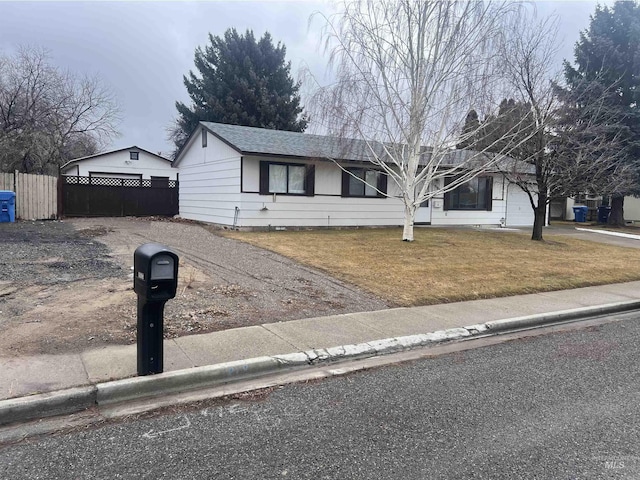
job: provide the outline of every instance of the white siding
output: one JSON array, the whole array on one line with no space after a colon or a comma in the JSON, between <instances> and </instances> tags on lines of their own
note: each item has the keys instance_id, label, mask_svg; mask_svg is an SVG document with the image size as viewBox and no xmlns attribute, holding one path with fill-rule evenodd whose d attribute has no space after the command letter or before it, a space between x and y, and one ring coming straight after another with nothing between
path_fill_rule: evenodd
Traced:
<instances>
[{"instance_id":1,"label":"white siding","mask_svg":"<svg viewBox=\"0 0 640 480\"><path fill-rule=\"evenodd\" d=\"M217 161L222 159L239 158L239 152L226 144L209 132L207 134L207 147L201 147L201 133L192 135L179 160L176 164L178 169L188 166L201 165Z\"/></svg>"},{"instance_id":2,"label":"white siding","mask_svg":"<svg viewBox=\"0 0 640 480\"><path fill-rule=\"evenodd\" d=\"M317 195L313 197L278 195L263 195L244 193L242 197L241 208L239 214L238 226L246 227L269 226L327 227L346 226L379 226L400 225L402 221L402 204L400 200L387 198L344 198L339 196Z\"/></svg>"},{"instance_id":3,"label":"white siding","mask_svg":"<svg viewBox=\"0 0 640 480\"><path fill-rule=\"evenodd\" d=\"M177 176L177 169L171 167L171 163L162 159L156 157L138 149L132 149L108 153L100 156L79 161L71 165L61 172L65 175L93 176L107 176L99 174L108 174L115 177L128 178L132 175L142 175L142 179L149 179L153 176L168 177L174 181ZM138 152L138 160L130 160L130 152Z\"/></svg>"},{"instance_id":4,"label":"white siding","mask_svg":"<svg viewBox=\"0 0 640 480\"><path fill-rule=\"evenodd\" d=\"M315 192L319 195L335 195L340 196L342 188L342 169L332 162L324 162L316 165L315 176L316 174L316 185ZM379 206L379 201L377 203Z\"/></svg>"},{"instance_id":5,"label":"white siding","mask_svg":"<svg viewBox=\"0 0 640 480\"><path fill-rule=\"evenodd\" d=\"M259 159L254 157L242 157L242 192L255 193L259 192Z\"/></svg>"},{"instance_id":6,"label":"white siding","mask_svg":"<svg viewBox=\"0 0 640 480\"><path fill-rule=\"evenodd\" d=\"M637 222L640 221L640 199L638 198L628 196L624 198L624 214L625 220Z\"/></svg>"},{"instance_id":7,"label":"white siding","mask_svg":"<svg viewBox=\"0 0 640 480\"><path fill-rule=\"evenodd\" d=\"M241 169L240 154L209 133L207 147L201 147L201 134L193 135L185 150L178 166L180 175L179 180L179 211L182 218L225 225L233 225L236 207L240 208L240 185Z\"/></svg>"}]
</instances>

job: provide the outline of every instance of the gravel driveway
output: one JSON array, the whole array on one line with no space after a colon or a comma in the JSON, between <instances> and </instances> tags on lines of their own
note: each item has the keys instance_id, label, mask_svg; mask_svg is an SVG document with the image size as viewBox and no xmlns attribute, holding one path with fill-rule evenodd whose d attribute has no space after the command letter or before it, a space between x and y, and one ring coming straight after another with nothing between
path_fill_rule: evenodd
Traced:
<instances>
[{"instance_id":1,"label":"gravel driveway","mask_svg":"<svg viewBox=\"0 0 640 480\"><path fill-rule=\"evenodd\" d=\"M244 320L252 324L281 321L351 312L383 309L388 306L381 300L353 286L335 279L321 272L301 265L281 255L212 233L198 224L165 220L149 220L127 217L125 218L75 219L69 221L80 231L104 229L108 232L99 238L110 250L123 267L131 268L134 249L146 242L159 242L175 250L185 263L183 275L188 276L192 268L207 277L208 286L242 291L241 297L252 307L251 319L244 315ZM228 312L233 315L241 312Z\"/></svg>"},{"instance_id":2,"label":"gravel driveway","mask_svg":"<svg viewBox=\"0 0 640 480\"><path fill-rule=\"evenodd\" d=\"M310 269L274 253L214 234L198 224L165 220L126 218L82 218L57 221L0 224L0 326L4 334L0 337L0 357L5 356L75 352L106 344L123 344L135 342L136 316L136 297L131 287L133 251L145 242L159 242L171 247L180 257L180 274L177 297L167 303L165 311L165 338L273 322L359 311L384 309L388 306L380 299L316 270Z\"/></svg>"}]
</instances>

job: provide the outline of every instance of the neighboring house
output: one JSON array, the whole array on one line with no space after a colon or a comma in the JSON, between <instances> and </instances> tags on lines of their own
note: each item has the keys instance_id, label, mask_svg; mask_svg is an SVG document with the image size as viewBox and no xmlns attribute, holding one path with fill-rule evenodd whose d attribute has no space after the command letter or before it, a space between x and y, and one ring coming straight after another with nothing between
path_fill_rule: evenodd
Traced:
<instances>
[{"instance_id":1,"label":"neighboring house","mask_svg":"<svg viewBox=\"0 0 640 480\"><path fill-rule=\"evenodd\" d=\"M179 214L183 218L240 228L332 227L345 226L398 226L403 224L403 205L392 181L387 181L387 176L368 161L366 155L354 147L343 153L335 138L302 133L202 122L179 153L173 165L179 172ZM451 225L486 225L527 226L533 224L533 212L526 194L518 187L505 181L503 176L498 172L483 174L442 197L432 199L417 209L416 224ZM347 170L392 196L387 198L342 170Z\"/></svg>"},{"instance_id":2,"label":"neighboring house","mask_svg":"<svg viewBox=\"0 0 640 480\"><path fill-rule=\"evenodd\" d=\"M602 203L602 196L597 196L581 195L577 197L571 197L564 200L552 203L552 207L550 215L551 220L561 220L572 221L576 219L573 210L574 206L588 206L587 221L596 221L598 218L598 208ZM640 222L640 198L636 198L631 196L626 196L624 199L624 217L626 222L631 222L635 223Z\"/></svg>"},{"instance_id":3,"label":"neighboring house","mask_svg":"<svg viewBox=\"0 0 640 480\"><path fill-rule=\"evenodd\" d=\"M171 160L133 145L132 147L97 154L72 160L63 165L60 169L62 175L72 176L129 179L160 181L177 180L177 170L172 168Z\"/></svg>"}]
</instances>

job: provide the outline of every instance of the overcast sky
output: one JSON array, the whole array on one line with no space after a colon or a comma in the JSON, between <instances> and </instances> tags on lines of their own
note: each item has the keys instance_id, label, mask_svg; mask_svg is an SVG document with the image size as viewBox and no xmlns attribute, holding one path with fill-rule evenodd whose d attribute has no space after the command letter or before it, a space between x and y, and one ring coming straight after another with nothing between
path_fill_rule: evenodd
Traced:
<instances>
[{"instance_id":1,"label":"overcast sky","mask_svg":"<svg viewBox=\"0 0 640 480\"><path fill-rule=\"evenodd\" d=\"M227 28L235 27L240 32L252 28L257 38L269 30L275 42L282 41L287 47L287 57L292 63L292 74L295 80L302 65L308 65L314 74L321 79L325 71L326 60L318 49L319 21L307 26L310 15L316 11L330 12L330 4L320 1L282 1L116 2L4 2L0 0L0 51L11 54L19 44L47 47L54 65L81 74L98 74L116 95L122 111L121 136L114 140L110 148L116 149L135 145L156 152L170 153L174 147L167 139L166 130L176 116L175 101L189 102L182 78L192 69L195 47L208 43L208 33L221 36ZM557 62L573 58L573 47L581 31L588 27L589 17L595 10L596 1L565 1L535 2L540 15L557 14L560 19L560 36L565 38Z\"/></svg>"}]
</instances>

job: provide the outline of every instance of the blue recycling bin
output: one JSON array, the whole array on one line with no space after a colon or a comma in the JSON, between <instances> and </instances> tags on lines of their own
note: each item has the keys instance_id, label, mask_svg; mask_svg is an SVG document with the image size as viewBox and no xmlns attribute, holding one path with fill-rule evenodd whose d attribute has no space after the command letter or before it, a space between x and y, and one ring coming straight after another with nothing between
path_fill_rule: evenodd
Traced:
<instances>
[{"instance_id":1,"label":"blue recycling bin","mask_svg":"<svg viewBox=\"0 0 640 480\"><path fill-rule=\"evenodd\" d=\"M579 222L586 222L588 210L588 206L574 206L573 208L575 219L574 221Z\"/></svg>"},{"instance_id":2,"label":"blue recycling bin","mask_svg":"<svg viewBox=\"0 0 640 480\"><path fill-rule=\"evenodd\" d=\"M599 207L598 208L598 215L597 217L598 223L607 223L611 208L610 206L603 205Z\"/></svg>"},{"instance_id":3,"label":"blue recycling bin","mask_svg":"<svg viewBox=\"0 0 640 480\"><path fill-rule=\"evenodd\" d=\"M0 223L7 222L15 222L15 193L11 191L0 190Z\"/></svg>"}]
</instances>

